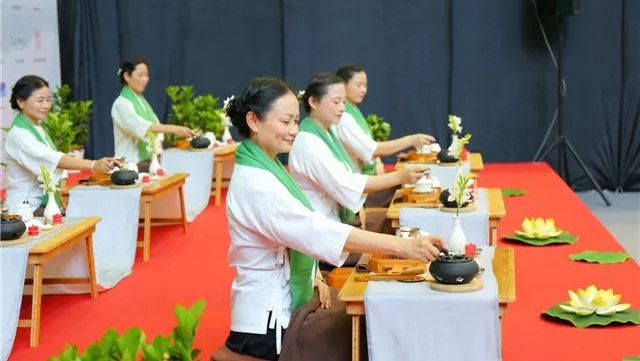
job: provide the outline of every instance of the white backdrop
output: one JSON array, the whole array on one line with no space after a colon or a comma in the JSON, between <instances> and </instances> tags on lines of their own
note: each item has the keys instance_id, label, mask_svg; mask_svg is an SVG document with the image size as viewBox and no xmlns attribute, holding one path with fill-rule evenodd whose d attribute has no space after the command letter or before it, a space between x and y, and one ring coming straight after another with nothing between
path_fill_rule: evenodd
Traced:
<instances>
[{"instance_id":1,"label":"white backdrop","mask_svg":"<svg viewBox=\"0 0 640 361\"><path fill-rule=\"evenodd\" d=\"M15 113L10 106L11 89L15 83L21 76L29 74L39 75L48 81L53 92L60 84L60 60L56 0L0 0L0 30L1 34L0 73L0 122L3 128L10 125ZM0 189L6 188L4 168L0 166ZM5 132L2 132L3 145Z\"/></svg>"}]
</instances>

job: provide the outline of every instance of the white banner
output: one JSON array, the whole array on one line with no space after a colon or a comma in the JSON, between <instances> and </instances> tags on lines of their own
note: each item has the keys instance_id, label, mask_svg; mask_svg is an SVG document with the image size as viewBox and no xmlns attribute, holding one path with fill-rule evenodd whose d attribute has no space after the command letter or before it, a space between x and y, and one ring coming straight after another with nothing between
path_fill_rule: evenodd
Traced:
<instances>
[{"instance_id":1,"label":"white banner","mask_svg":"<svg viewBox=\"0 0 640 361\"><path fill-rule=\"evenodd\" d=\"M40 76L47 80L53 92L60 84L60 60L57 13L57 0L0 0L0 29L1 33L0 76L0 122L3 128L10 126L15 113L10 106L11 89L17 80L24 75L33 74ZM4 167L0 167L0 189L6 188L4 172ZM6 133L3 130L2 139ZM3 145L0 151L4 153Z\"/></svg>"}]
</instances>

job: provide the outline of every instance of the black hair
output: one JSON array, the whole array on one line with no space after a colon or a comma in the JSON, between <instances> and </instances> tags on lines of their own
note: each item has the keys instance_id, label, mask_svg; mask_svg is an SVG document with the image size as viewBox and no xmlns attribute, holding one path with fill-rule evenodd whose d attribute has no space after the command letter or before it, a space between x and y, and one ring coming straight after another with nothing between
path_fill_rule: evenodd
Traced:
<instances>
[{"instance_id":1,"label":"black hair","mask_svg":"<svg viewBox=\"0 0 640 361\"><path fill-rule=\"evenodd\" d=\"M20 78L13 87L10 102L12 109L19 110L18 100L27 100L31 95L34 91L44 87L49 87L48 82L44 79L36 75L27 75Z\"/></svg>"},{"instance_id":2,"label":"black hair","mask_svg":"<svg viewBox=\"0 0 640 361\"><path fill-rule=\"evenodd\" d=\"M254 112L261 120L271 108L275 101L288 93L295 94L293 88L285 82L277 78L269 77L259 77L251 80L244 89L241 95L230 100L226 108L226 112L233 124L238 130L241 135L247 138L250 138L251 130L247 123L246 116L250 111Z\"/></svg>"},{"instance_id":3,"label":"black hair","mask_svg":"<svg viewBox=\"0 0 640 361\"><path fill-rule=\"evenodd\" d=\"M329 86L340 83L343 84L344 82L342 78L334 74L327 72L321 72L313 75L306 88L303 96L302 100L306 113L309 114L311 110L311 107L309 103L309 98L313 97L318 100L319 100L327 94Z\"/></svg>"},{"instance_id":4,"label":"black hair","mask_svg":"<svg viewBox=\"0 0 640 361\"><path fill-rule=\"evenodd\" d=\"M140 58L136 58L123 62L118 69L118 75L120 79L122 85L128 84L127 83L124 77L125 73L131 76L136 67L140 64L145 64L148 68L148 63L146 59Z\"/></svg>"},{"instance_id":5,"label":"black hair","mask_svg":"<svg viewBox=\"0 0 640 361\"><path fill-rule=\"evenodd\" d=\"M345 83L348 83L353 77L356 73L365 72L366 74L366 72L365 68L361 65L354 63L348 63L350 64L346 64L342 65L336 72L336 75L342 78Z\"/></svg>"}]
</instances>

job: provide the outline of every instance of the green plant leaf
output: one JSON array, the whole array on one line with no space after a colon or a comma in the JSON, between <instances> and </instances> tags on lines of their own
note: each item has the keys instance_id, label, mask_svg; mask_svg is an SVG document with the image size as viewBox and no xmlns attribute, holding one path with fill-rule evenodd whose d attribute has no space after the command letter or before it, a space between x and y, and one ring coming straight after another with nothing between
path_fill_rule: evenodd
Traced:
<instances>
[{"instance_id":1,"label":"green plant leaf","mask_svg":"<svg viewBox=\"0 0 640 361\"><path fill-rule=\"evenodd\" d=\"M573 235L565 231L556 237L552 237L547 239L534 239L522 236L514 233L515 234L503 237L507 240L512 241L523 242L535 246L545 246L551 244L572 244L578 241L579 236Z\"/></svg>"},{"instance_id":2,"label":"green plant leaf","mask_svg":"<svg viewBox=\"0 0 640 361\"><path fill-rule=\"evenodd\" d=\"M375 114L369 114L366 118L367 125L368 125L371 131L373 139L376 141L385 141L389 138L391 131L391 127L389 123L385 122L383 118Z\"/></svg>"},{"instance_id":3,"label":"green plant leaf","mask_svg":"<svg viewBox=\"0 0 640 361\"><path fill-rule=\"evenodd\" d=\"M637 356L624 357L622 361L640 361L640 355L635 355Z\"/></svg>"},{"instance_id":4,"label":"green plant leaf","mask_svg":"<svg viewBox=\"0 0 640 361\"><path fill-rule=\"evenodd\" d=\"M558 306L560 305L556 305L551 308L542 312L543 315L545 315L568 322L579 328L584 328L595 325L606 326L612 323L632 323L640 326L640 310L627 310L619 312L609 316L601 316L594 313L587 316L580 316L574 313L565 311Z\"/></svg>"},{"instance_id":5,"label":"green plant leaf","mask_svg":"<svg viewBox=\"0 0 640 361\"><path fill-rule=\"evenodd\" d=\"M583 261L593 263L607 264L624 262L629 258L629 254L625 252L604 252L587 250L582 252L570 255L569 258L574 261Z\"/></svg>"},{"instance_id":6,"label":"green plant leaf","mask_svg":"<svg viewBox=\"0 0 640 361\"><path fill-rule=\"evenodd\" d=\"M123 336L124 345L123 354L127 356L130 360L135 361L140 347L144 340L144 334L139 328L135 327L125 332Z\"/></svg>"},{"instance_id":7,"label":"green plant leaf","mask_svg":"<svg viewBox=\"0 0 640 361\"><path fill-rule=\"evenodd\" d=\"M523 196L527 194L527 191L522 189L514 188L504 188L503 190L502 188L502 193L503 197L510 197L519 196Z\"/></svg>"}]
</instances>

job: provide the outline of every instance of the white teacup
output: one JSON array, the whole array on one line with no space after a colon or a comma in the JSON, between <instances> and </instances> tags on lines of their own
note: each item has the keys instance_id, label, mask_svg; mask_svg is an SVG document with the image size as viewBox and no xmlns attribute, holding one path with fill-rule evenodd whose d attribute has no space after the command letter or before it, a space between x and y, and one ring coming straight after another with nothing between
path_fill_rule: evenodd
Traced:
<instances>
[{"instance_id":1,"label":"white teacup","mask_svg":"<svg viewBox=\"0 0 640 361\"><path fill-rule=\"evenodd\" d=\"M437 143L433 143L429 145L432 152L436 152L437 153L441 151L441 148L439 144Z\"/></svg>"}]
</instances>

